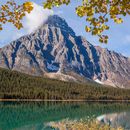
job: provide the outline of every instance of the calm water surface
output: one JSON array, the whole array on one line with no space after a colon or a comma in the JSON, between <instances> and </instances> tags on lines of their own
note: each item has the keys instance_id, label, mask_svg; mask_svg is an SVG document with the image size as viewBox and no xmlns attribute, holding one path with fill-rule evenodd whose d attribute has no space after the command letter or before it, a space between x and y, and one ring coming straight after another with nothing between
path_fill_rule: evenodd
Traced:
<instances>
[{"instance_id":1,"label":"calm water surface","mask_svg":"<svg viewBox=\"0 0 130 130\"><path fill-rule=\"evenodd\" d=\"M103 123L107 123L113 127L122 126L126 130L130 130L130 104L124 103L95 103L75 102L26 102L0 102L0 130L54 130L48 125L52 122L59 122L65 120L72 120L70 121L90 118L94 118L99 121Z\"/></svg>"}]
</instances>

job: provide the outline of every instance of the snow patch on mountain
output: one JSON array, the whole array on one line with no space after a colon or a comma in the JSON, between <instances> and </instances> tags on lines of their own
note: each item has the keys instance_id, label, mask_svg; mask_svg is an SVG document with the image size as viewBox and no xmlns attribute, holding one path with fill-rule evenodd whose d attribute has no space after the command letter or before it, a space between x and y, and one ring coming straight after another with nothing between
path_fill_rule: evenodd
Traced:
<instances>
[{"instance_id":1,"label":"snow patch on mountain","mask_svg":"<svg viewBox=\"0 0 130 130\"><path fill-rule=\"evenodd\" d=\"M97 79L94 81L100 84L105 84L102 82L98 79Z\"/></svg>"}]
</instances>

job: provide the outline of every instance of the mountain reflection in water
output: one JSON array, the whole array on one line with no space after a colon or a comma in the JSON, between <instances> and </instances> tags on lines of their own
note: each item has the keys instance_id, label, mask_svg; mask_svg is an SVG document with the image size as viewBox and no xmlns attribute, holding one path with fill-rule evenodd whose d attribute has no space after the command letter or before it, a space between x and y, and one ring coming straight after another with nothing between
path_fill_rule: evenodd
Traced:
<instances>
[{"instance_id":1,"label":"mountain reflection in water","mask_svg":"<svg viewBox=\"0 0 130 130\"><path fill-rule=\"evenodd\" d=\"M68 119L72 121L77 120L89 118L94 118L100 120L100 122L104 123L108 123L113 127L118 125L124 127L126 130L130 130L130 104L124 103L96 103L75 102L1 102L0 105L0 130L33 130L55 130L50 127L46 125L50 123L51 122L59 122L65 119ZM115 113L117 114L112 114Z\"/></svg>"},{"instance_id":2,"label":"mountain reflection in water","mask_svg":"<svg viewBox=\"0 0 130 130\"><path fill-rule=\"evenodd\" d=\"M123 128L126 130L130 130L130 112L122 112L120 113L116 113L108 114L97 117L98 120L103 123L108 124L113 127L115 128L116 126L116 128L121 126Z\"/></svg>"}]
</instances>

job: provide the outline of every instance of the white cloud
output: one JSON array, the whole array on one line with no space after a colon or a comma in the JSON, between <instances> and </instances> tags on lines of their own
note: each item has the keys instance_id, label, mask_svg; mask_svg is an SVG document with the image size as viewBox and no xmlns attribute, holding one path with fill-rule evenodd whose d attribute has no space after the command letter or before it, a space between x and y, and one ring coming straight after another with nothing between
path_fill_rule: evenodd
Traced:
<instances>
[{"instance_id":1,"label":"white cloud","mask_svg":"<svg viewBox=\"0 0 130 130\"><path fill-rule=\"evenodd\" d=\"M30 33L34 31L35 30L47 20L48 16L53 15L53 11L48 9L43 9L43 7L36 4L37 3L32 3L34 4L34 8L30 14L26 13L26 15L24 21L24 25L23 23L25 30L26 28L27 33Z\"/></svg>"},{"instance_id":2,"label":"white cloud","mask_svg":"<svg viewBox=\"0 0 130 130\"><path fill-rule=\"evenodd\" d=\"M35 2L34 4L34 8L32 12L30 14L26 14L26 15L23 20L22 23L24 27L23 28L19 30L15 28L12 24L7 23L6 25L3 25L3 29L4 28L1 32L0 39L0 47L3 47L5 45L10 43L10 42L15 40L21 37L22 36L26 35L34 31L35 30L47 20L50 15L53 15L53 11L51 10L45 9L41 6L36 4Z\"/></svg>"}]
</instances>

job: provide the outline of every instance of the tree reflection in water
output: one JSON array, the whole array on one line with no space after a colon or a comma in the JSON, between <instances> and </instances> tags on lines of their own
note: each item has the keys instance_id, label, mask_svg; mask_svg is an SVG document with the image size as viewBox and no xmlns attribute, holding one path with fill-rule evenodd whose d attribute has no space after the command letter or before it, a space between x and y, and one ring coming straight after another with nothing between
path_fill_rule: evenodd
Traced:
<instances>
[{"instance_id":1,"label":"tree reflection in water","mask_svg":"<svg viewBox=\"0 0 130 130\"><path fill-rule=\"evenodd\" d=\"M22 129L27 130L25 129L30 130L32 129L37 130L43 130L41 129L48 130L52 130L48 127L49 128L44 128L46 127L45 124L46 124L53 121L54 122L60 121L64 119L76 120L85 119L88 117L90 118L94 118L99 117L102 115L106 115L112 113L120 113L125 111L126 112L130 112L130 105L125 103L124 104L118 103L95 103L75 102L1 102L0 105L0 129L5 130L15 130L13 129L20 130ZM129 118L128 121L130 122ZM122 117L125 118L125 117L126 116Z\"/></svg>"}]
</instances>

